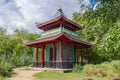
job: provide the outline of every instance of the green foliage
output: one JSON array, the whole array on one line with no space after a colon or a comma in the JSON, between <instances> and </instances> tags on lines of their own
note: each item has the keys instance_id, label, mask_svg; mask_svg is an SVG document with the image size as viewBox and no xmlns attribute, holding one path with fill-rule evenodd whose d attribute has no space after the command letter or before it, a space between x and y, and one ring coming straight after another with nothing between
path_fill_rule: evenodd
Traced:
<instances>
[{"instance_id":1,"label":"green foliage","mask_svg":"<svg viewBox=\"0 0 120 80\"><path fill-rule=\"evenodd\" d=\"M89 65L85 65L82 71L84 73L88 75L89 76L97 76L102 77L106 76L103 70L102 70L98 68L97 67L96 65L88 64Z\"/></svg>"},{"instance_id":2,"label":"green foliage","mask_svg":"<svg viewBox=\"0 0 120 80\"><path fill-rule=\"evenodd\" d=\"M13 35L14 37L19 38L23 40L34 40L39 37L40 37L40 35L35 33L29 33L28 31L24 30L17 30L13 31L15 32Z\"/></svg>"},{"instance_id":3,"label":"green foliage","mask_svg":"<svg viewBox=\"0 0 120 80\"><path fill-rule=\"evenodd\" d=\"M9 76L11 76L12 68L13 70L13 65L5 61L3 62L4 61L0 62L0 75L5 76L11 77Z\"/></svg>"},{"instance_id":4,"label":"green foliage","mask_svg":"<svg viewBox=\"0 0 120 80\"><path fill-rule=\"evenodd\" d=\"M114 26L110 28L110 29L105 35L102 42L101 43L99 47L100 49L104 51L103 53L107 59L108 57L109 60L116 59L120 59L120 49L119 51L120 47L120 27L119 20L118 22L114 24Z\"/></svg>"},{"instance_id":5,"label":"green foliage","mask_svg":"<svg viewBox=\"0 0 120 80\"><path fill-rule=\"evenodd\" d=\"M78 75L80 74L71 72L69 73L64 73L56 72L52 72L44 71L46 72L41 72L34 74L34 76L41 79L41 78L45 78L50 79L51 78L59 80L63 79L61 80L63 80L67 78L73 78L75 75L80 76Z\"/></svg>"},{"instance_id":6,"label":"green foliage","mask_svg":"<svg viewBox=\"0 0 120 80\"><path fill-rule=\"evenodd\" d=\"M114 60L110 62L104 62L100 64L92 65L94 64L88 64L84 66L82 66L82 70L81 68L78 68L78 66L74 66L76 67L74 69L76 70L72 70L79 73L80 70L80 74L81 73L82 73L86 74L90 76L94 76L103 77L108 76L112 77L117 75L117 77L120 77L119 75L120 73L120 60ZM81 69L79 70L77 69Z\"/></svg>"},{"instance_id":7,"label":"green foliage","mask_svg":"<svg viewBox=\"0 0 120 80\"><path fill-rule=\"evenodd\" d=\"M78 72L79 73L83 70L83 66L79 65L76 64L73 69L73 72Z\"/></svg>"},{"instance_id":8,"label":"green foliage","mask_svg":"<svg viewBox=\"0 0 120 80\"><path fill-rule=\"evenodd\" d=\"M0 75L0 80L5 80L3 77L3 76Z\"/></svg>"},{"instance_id":9,"label":"green foliage","mask_svg":"<svg viewBox=\"0 0 120 80\"><path fill-rule=\"evenodd\" d=\"M66 73L52 72L44 71L46 72L40 72L33 75L38 79L36 80L109 80L109 78L107 77L100 77L92 76L88 76L84 74L80 73L74 73L72 72Z\"/></svg>"},{"instance_id":10,"label":"green foliage","mask_svg":"<svg viewBox=\"0 0 120 80\"><path fill-rule=\"evenodd\" d=\"M119 74L120 72L120 60L114 60L110 62L106 62L96 65L97 68L106 72L107 75L111 76L115 76L115 74Z\"/></svg>"},{"instance_id":11,"label":"green foliage","mask_svg":"<svg viewBox=\"0 0 120 80\"><path fill-rule=\"evenodd\" d=\"M114 73L120 73L120 60L115 60L111 62L112 69Z\"/></svg>"},{"instance_id":12,"label":"green foliage","mask_svg":"<svg viewBox=\"0 0 120 80\"><path fill-rule=\"evenodd\" d=\"M113 71L112 72L112 67L110 63L111 62L103 62L105 63L97 64L96 67L102 70L104 70L108 73L112 73Z\"/></svg>"},{"instance_id":13,"label":"green foliage","mask_svg":"<svg viewBox=\"0 0 120 80\"><path fill-rule=\"evenodd\" d=\"M85 27L82 30L78 31L78 34L81 35L81 39L88 41L96 45L90 49L86 50L86 52L85 56L88 60L89 63L99 63L105 61L110 61L120 59L120 28L120 23L119 25L120 17L120 1L118 0L97 0L101 2L100 3L95 11L89 8L88 9L85 13L79 13L75 12L73 15L73 21L77 22L77 23L82 25ZM81 1L83 0L79 0Z\"/></svg>"},{"instance_id":14,"label":"green foliage","mask_svg":"<svg viewBox=\"0 0 120 80\"><path fill-rule=\"evenodd\" d=\"M6 34L6 30L1 28L0 29L0 75L5 76L11 76L12 68L15 67L26 66L31 65L32 61L33 63L33 58L32 60L34 51L33 49L28 47L23 44L24 41L29 41L37 38L41 36L37 34L30 33L24 30L16 30L14 34L10 35L8 35Z\"/></svg>"}]
</instances>

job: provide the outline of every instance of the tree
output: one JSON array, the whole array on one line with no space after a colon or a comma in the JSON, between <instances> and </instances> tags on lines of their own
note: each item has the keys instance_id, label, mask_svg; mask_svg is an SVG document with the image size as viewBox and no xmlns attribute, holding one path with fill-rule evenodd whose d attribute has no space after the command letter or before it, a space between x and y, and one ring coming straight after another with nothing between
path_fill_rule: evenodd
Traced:
<instances>
[{"instance_id":1,"label":"tree","mask_svg":"<svg viewBox=\"0 0 120 80\"><path fill-rule=\"evenodd\" d=\"M13 66L14 67L26 66L30 65L33 61L32 57L33 59L33 56L34 50L31 48L24 45L23 42L25 40L30 41L28 40L33 40L40 37L40 35L35 33L29 33L28 31L24 30L16 30L14 34L10 35L6 34L6 30L2 28L0 28L0 75L5 76L10 76Z\"/></svg>"},{"instance_id":2,"label":"tree","mask_svg":"<svg viewBox=\"0 0 120 80\"><path fill-rule=\"evenodd\" d=\"M117 31L120 29L119 24L120 18L119 14L120 16L120 1L118 0L98 0L100 3L96 10L93 10L89 8L88 9L85 13L79 13L75 12L73 15L73 21L78 22L76 23L80 24L82 23L84 27L81 31L78 31L78 33L84 37L81 38L92 43L95 43L96 45L90 49L88 49L86 56L89 61L92 62L97 63L103 61L110 60L108 61L115 59L120 59L119 48L120 44L119 46L119 39L120 33L119 35ZM89 50L89 55L88 53Z\"/></svg>"},{"instance_id":3,"label":"tree","mask_svg":"<svg viewBox=\"0 0 120 80\"><path fill-rule=\"evenodd\" d=\"M100 49L104 51L104 53L105 57L109 59L109 60L116 59L120 59L120 49L119 51L120 47L120 25L119 20L118 22L114 24L114 26L110 28L110 30L106 33L104 38L103 39L103 40L100 45Z\"/></svg>"}]
</instances>

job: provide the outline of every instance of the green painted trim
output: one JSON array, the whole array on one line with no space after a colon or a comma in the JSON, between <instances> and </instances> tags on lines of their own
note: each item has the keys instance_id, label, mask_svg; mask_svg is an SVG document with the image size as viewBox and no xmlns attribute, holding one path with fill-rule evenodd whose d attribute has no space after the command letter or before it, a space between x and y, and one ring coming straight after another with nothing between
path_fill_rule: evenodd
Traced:
<instances>
[{"instance_id":1,"label":"green painted trim","mask_svg":"<svg viewBox=\"0 0 120 80\"><path fill-rule=\"evenodd\" d=\"M59 27L45 32L41 33L41 37L44 36L49 35L60 32L64 32L72 35L78 37L78 36L77 32L69 30L69 29L64 28L64 25L63 27Z\"/></svg>"},{"instance_id":2,"label":"green painted trim","mask_svg":"<svg viewBox=\"0 0 120 80\"><path fill-rule=\"evenodd\" d=\"M65 32L74 36L78 37L78 36L77 32L73 31L70 30L63 27L63 32Z\"/></svg>"},{"instance_id":3,"label":"green painted trim","mask_svg":"<svg viewBox=\"0 0 120 80\"><path fill-rule=\"evenodd\" d=\"M41 59L41 50L42 49L38 48L38 61L42 60ZM34 51L33 55L34 53L33 58L34 61L32 62L36 61L36 49L35 47L33 53Z\"/></svg>"},{"instance_id":4,"label":"green painted trim","mask_svg":"<svg viewBox=\"0 0 120 80\"><path fill-rule=\"evenodd\" d=\"M50 49L52 46L52 44L46 44L45 51L45 61L49 61L50 57Z\"/></svg>"},{"instance_id":5,"label":"green painted trim","mask_svg":"<svg viewBox=\"0 0 120 80\"><path fill-rule=\"evenodd\" d=\"M50 49L52 46L52 44L46 44L45 47L46 45L45 50L45 61L50 61ZM74 45L73 44L69 44L69 61L74 61ZM59 62L60 60L60 47L59 42L55 44L56 48L56 62ZM63 44L63 61L66 61L66 46L67 48L65 41Z\"/></svg>"},{"instance_id":6,"label":"green painted trim","mask_svg":"<svg viewBox=\"0 0 120 80\"><path fill-rule=\"evenodd\" d=\"M62 47L63 51L63 61L66 61L66 46L67 48L65 41L63 44L63 49Z\"/></svg>"},{"instance_id":7,"label":"green painted trim","mask_svg":"<svg viewBox=\"0 0 120 80\"><path fill-rule=\"evenodd\" d=\"M56 33L61 32L61 28L56 28L42 33L41 32L41 36L44 36Z\"/></svg>"},{"instance_id":8,"label":"green painted trim","mask_svg":"<svg viewBox=\"0 0 120 80\"><path fill-rule=\"evenodd\" d=\"M59 61L60 59L60 52L59 47L59 43L56 43L56 61Z\"/></svg>"},{"instance_id":9,"label":"green painted trim","mask_svg":"<svg viewBox=\"0 0 120 80\"><path fill-rule=\"evenodd\" d=\"M74 61L74 45L73 44L69 44L69 56L70 54L69 58L70 60L68 61Z\"/></svg>"}]
</instances>

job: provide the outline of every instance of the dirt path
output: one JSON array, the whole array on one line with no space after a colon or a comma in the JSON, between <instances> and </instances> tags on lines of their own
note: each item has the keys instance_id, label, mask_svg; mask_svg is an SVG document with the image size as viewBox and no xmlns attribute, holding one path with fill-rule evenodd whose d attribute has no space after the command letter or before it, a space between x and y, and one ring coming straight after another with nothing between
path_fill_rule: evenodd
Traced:
<instances>
[{"instance_id":1,"label":"dirt path","mask_svg":"<svg viewBox=\"0 0 120 80\"><path fill-rule=\"evenodd\" d=\"M6 79L9 80L35 80L37 79L33 76L35 73L44 71L44 69L38 68L17 68L19 69L14 69L14 73L15 73L13 76L13 77Z\"/></svg>"}]
</instances>

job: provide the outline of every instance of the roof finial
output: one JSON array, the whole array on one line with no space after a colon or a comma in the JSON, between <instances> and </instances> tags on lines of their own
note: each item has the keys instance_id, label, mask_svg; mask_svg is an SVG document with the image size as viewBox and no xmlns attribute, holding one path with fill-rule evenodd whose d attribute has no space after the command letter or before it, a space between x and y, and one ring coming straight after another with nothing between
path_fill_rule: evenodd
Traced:
<instances>
[{"instance_id":1,"label":"roof finial","mask_svg":"<svg viewBox=\"0 0 120 80\"><path fill-rule=\"evenodd\" d=\"M60 8L58 10L59 15L63 15L64 16L63 10Z\"/></svg>"},{"instance_id":2,"label":"roof finial","mask_svg":"<svg viewBox=\"0 0 120 80\"><path fill-rule=\"evenodd\" d=\"M59 8L57 13L55 14L54 18L56 18L60 16L65 16L62 9L60 8Z\"/></svg>"},{"instance_id":3,"label":"roof finial","mask_svg":"<svg viewBox=\"0 0 120 80\"><path fill-rule=\"evenodd\" d=\"M58 9L58 12L63 13L62 11L64 10L60 9L62 8Z\"/></svg>"}]
</instances>

